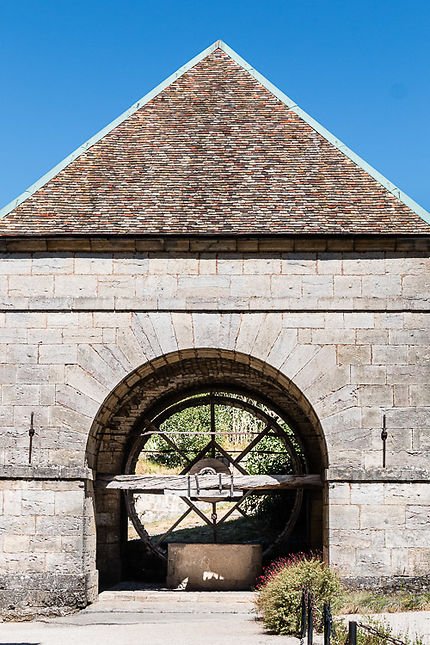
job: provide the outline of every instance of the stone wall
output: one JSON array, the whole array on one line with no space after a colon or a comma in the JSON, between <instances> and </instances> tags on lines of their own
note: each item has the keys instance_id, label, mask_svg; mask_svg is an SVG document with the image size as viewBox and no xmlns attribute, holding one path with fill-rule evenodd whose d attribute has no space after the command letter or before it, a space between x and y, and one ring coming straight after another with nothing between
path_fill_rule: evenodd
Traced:
<instances>
[{"instance_id":1,"label":"stone wall","mask_svg":"<svg viewBox=\"0 0 430 645\"><path fill-rule=\"evenodd\" d=\"M12 586L19 570L37 581L41 575L71 575L82 581L92 572L92 583L75 583L83 598L94 586L94 546L82 526L84 492L91 490L91 472L72 480L51 472L57 467L82 469L95 458L96 444L87 446L95 417L114 390L116 397L127 394L137 369L163 356L179 357L186 350L211 348L258 359L296 386L321 425L328 451L328 482L326 525L326 543L331 561L344 567L345 576L369 578L424 575L430 573L429 535L428 467L430 455L430 374L429 311L430 261L426 239L325 239L295 239L276 240L38 240L5 242L0 259L0 341L1 425L0 456L4 511L2 522L2 570ZM34 467L40 470L18 476L28 461L28 431L31 412L35 412ZM387 462L391 472L380 474L382 414L388 422ZM25 578L26 589L36 589L38 583ZM66 550L75 538L75 551Z\"/></svg>"}]
</instances>

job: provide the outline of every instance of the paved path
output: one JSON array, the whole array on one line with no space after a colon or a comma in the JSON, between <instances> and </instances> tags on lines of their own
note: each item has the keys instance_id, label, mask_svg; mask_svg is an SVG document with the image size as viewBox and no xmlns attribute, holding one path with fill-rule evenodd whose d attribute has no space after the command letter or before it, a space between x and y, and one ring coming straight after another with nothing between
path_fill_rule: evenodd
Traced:
<instances>
[{"instance_id":1,"label":"paved path","mask_svg":"<svg viewBox=\"0 0 430 645\"><path fill-rule=\"evenodd\" d=\"M294 638L270 635L265 633L261 622L256 620L253 606L254 596L253 592L208 592L150 591L107 591L100 594L99 601L80 612L69 616L28 623L0 623L0 645L128 645L246 645L296 645L299 641Z\"/></svg>"},{"instance_id":2,"label":"paved path","mask_svg":"<svg viewBox=\"0 0 430 645\"><path fill-rule=\"evenodd\" d=\"M260 622L256 620L254 609L254 594L250 592L199 592L126 590L101 592L98 601L84 610L69 616L29 622L0 623L0 645L183 645L291 645L298 645L298 639L267 634ZM382 615L399 633L408 630L411 635L417 632L424 636L424 642L430 645L430 612L408 612ZM321 637L314 637L315 645L323 643Z\"/></svg>"}]
</instances>

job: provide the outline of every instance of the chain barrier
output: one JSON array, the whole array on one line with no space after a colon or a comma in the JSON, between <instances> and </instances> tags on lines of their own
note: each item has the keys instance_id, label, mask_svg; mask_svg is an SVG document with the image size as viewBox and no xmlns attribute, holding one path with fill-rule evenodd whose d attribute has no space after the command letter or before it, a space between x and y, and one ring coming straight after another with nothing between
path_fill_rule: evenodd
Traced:
<instances>
[{"instance_id":1,"label":"chain barrier","mask_svg":"<svg viewBox=\"0 0 430 645\"><path fill-rule=\"evenodd\" d=\"M394 645L407 645L405 642L399 639L392 636L387 635L381 632L375 627L363 624L364 623L356 623L360 628L365 630L371 634L383 639L382 643L390 643Z\"/></svg>"}]
</instances>

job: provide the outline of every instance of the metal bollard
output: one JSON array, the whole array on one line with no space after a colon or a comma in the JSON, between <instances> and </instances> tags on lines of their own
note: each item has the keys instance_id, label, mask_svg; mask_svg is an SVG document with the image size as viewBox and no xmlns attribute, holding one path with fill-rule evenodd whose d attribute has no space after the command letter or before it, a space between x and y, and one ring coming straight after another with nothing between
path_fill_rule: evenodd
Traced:
<instances>
[{"instance_id":1,"label":"metal bollard","mask_svg":"<svg viewBox=\"0 0 430 645\"><path fill-rule=\"evenodd\" d=\"M310 594L308 594L307 601L308 601L307 614L308 630L307 645L313 645L313 625L312 604L312 598Z\"/></svg>"},{"instance_id":2,"label":"metal bollard","mask_svg":"<svg viewBox=\"0 0 430 645\"><path fill-rule=\"evenodd\" d=\"M353 621L349 621L349 635L348 644L351 645L357 645L357 622Z\"/></svg>"},{"instance_id":3,"label":"metal bollard","mask_svg":"<svg viewBox=\"0 0 430 645\"><path fill-rule=\"evenodd\" d=\"M331 610L330 603L324 603L323 610L323 621L324 641L324 645L331 645L332 621Z\"/></svg>"},{"instance_id":4,"label":"metal bollard","mask_svg":"<svg viewBox=\"0 0 430 645\"><path fill-rule=\"evenodd\" d=\"M300 639L304 639L306 632L306 597L304 589L302 592L301 605L301 632Z\"/></svg>"}]
</instances>

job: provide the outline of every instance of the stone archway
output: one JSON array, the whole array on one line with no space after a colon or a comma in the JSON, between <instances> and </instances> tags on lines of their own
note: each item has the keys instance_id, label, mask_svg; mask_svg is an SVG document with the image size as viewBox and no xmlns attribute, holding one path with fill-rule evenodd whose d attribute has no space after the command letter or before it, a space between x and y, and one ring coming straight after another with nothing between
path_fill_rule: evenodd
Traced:
<instances>
[{"instance_id":1,"label":"stone archway","mask_svg":"<svg viewBox=\"0 0 430 645\"><path fill-rule=\"evenodd\" d=\"M165 401L185 392L214 388L223 389L240 389L266 403L283 417L295 431L302 445L310 472L322 474L328 464L327 451L321 425L310 403L292 380L262 360L246 354L222 349L198 348L168 353L144 364L132 372L116 386L106 399L95 417L88 442L88 460L95 473L123 474L129 451L140 431L140 419L150 410L162 406ZM125 561L126 517L121 491L96 490L97 534L97 565L102 583L116 582L123 574ZM323 526L323 501L321 491L308 493L307 514L308 546L321 549L324 543Z\"/></svg>"}]
</instances>

